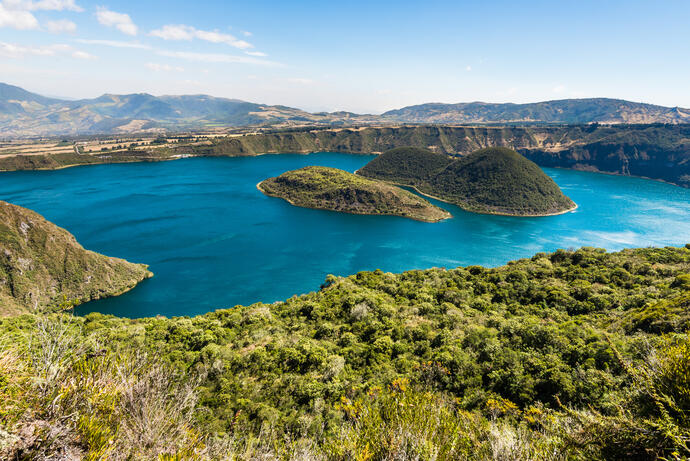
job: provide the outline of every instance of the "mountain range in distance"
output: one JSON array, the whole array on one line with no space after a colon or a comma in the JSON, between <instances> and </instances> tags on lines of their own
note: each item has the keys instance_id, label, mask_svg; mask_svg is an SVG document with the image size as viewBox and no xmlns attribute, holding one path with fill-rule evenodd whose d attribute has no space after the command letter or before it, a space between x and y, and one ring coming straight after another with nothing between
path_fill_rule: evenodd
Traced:
<instances>
[{"instance_id":1,"label":"mountain range in distance","mask_svg":"<svg viewBox=\"0 0 690 461\"><path fill-rule=\"evenodd\" d=\"M592 123L613 124L632 123L637 124L660 123L675 124L690 123L690 109L654 105L607 98L571 99L522 104L477 102L453 104L432 103L410 106L376 115L345 112L325 112L311 113L300 109L277 105L267 105L205 95L155 96L144 93L122 95L106 94L94 99L66 100L38 95L16 86L0 83L0 136L5 138L129 133L201 129L206 130L254 126L290 127L310 125L345 126L357 125L394 124L584 124Z\"/></svg>"}]
</instances>

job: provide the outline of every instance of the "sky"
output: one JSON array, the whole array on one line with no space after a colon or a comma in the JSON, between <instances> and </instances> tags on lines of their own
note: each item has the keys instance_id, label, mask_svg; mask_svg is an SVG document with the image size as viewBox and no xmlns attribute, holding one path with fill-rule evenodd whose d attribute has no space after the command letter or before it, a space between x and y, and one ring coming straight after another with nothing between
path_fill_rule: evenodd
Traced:
<instances>
[{"instance_id":1,"label":"sky","mask_svg":"<svg viewBox=\"0 0 690 461\"><path fill-rule=\"evenodd\" d=\"M531 102L567 98L606 97L671 106L690 107L690 0L671 0L447 1L265 1L97 0L0 0L0 80L45 95L66 98L93 98L105 93L206 94L268 104L280 104L315 111L345 110L372 114L424 102Z\"/></svg>"}]
</instances>

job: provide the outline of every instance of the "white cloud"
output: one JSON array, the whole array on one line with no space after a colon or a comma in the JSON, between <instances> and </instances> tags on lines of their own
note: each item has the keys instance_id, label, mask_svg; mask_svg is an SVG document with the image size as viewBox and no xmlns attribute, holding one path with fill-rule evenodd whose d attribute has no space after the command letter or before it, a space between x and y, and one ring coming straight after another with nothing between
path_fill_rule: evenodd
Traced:
<instances>
[{"instance_id":1,"label":"white cloud","mask_svg":"<svg viewBox=\"0 0 690 461\"><path fill-rule=\"evenodd\" d=\"M114 12L104 8L99 8L96 14L97 19L99 23L108 27L114 27L121 32L125 34L134 36L137 35L138 29L128 14Z\"/></svg>"},{"instance_id":2,"label":"white cloud","mask_svg":"<svg viewBox=\"0 0 690 461\"><path fill-rule=\"evenodd\" d=\"M149 35L167 40L186 40L188 41L194 39L194 28L188 26L182 25L166 25L161 28L151 31Z\"/></svg>"},{"instance_id":3,"label":"white cloud","mask_svg":"<svg viewBox=\"0 0 690 461\"><path fill-rule=\"evenodd\" d=\"M246 49L254 47L250 43L238 39L234 36L216 31L209 31L199 30L191 26L185 25L166 25L161 28L152 31L148 34L165 40L186 41L191 41L195 38L213 43L219 43L224 44L241 49Z\"/></svg>"},{"instance_id":4,"label":"white cloud","mask_svg":"<svg viewBox=\"0 0 690 461\"><path fill-rule=\"evenodd\" d=\"M5 42L0 42L0 56L17 59L23 58L29 56L55 56L68 54L77 59L95 59L96 57L80 50L75 50L72 46L64 44L56 44L52 45L35 47L19 45Z\"/></svg>"},{"instance_id":5,"label":"white cloud","mask_svg":"<svg viewBox=\"0 0 690 461\"><path fill-rule=\"evenodd\" d=\"M156 72L183 72L184 68L177 66L173 66L166 64L161 64L148 62L146 65L147 68Z\"/></svg>"},{"instance_id":6,"label":"white cloud","mask_svg":"<svg viewBox=\"0 0 690 461\"><path fill-rule=\"evenodd\" d=\"M82 44L99 45L120 48L148 49L151 49L151 47L147 45L135 42L129 42L113 40L89 39L77 39L74 41Z\"/></svg>"},{"instance_id":7,"label":"white cloud","mask_svg":"<svg viewBox=\"0 0 690 461\"><path fill-rule=\"evenodd\" d=\"M0 2L0 28L7 27L22 30L38 29L39 25L38 20L33 15L33 14L27 11L6 8L4 4Z\"/></svg>"},{"instance_id":8,"label":"white cloud","mask_svg":"<svg viewBox=\"0 0 690 461\"><path fill-rule=\"evenodd\" d=\"M563 93L566 89L565 85L559 84L552 89L552 92L555 93L560 94L558 93Z\"/></svg>"},{"instance_id":9,"label":"white cloud","mask_svg":"<svg viewBox=\"0 0 690 461\"><path fill-rule=\"evenodd\" d=\"M71 56L77 59L81 59L88 60L97 59L97 57L86 52L82 51L74 51Z\"/></svg>"},{"instance_id":10,"label":"white cloud","mask_svg":"<svg viewBox=\"0 0 690 461\"><path fill-rule=\"evenodd\" d=\"M247 31L242 31L241 33L246 37L251 37L253 34L251 32Z\"/></svg>"},{"instance_id":11,"label":"white cloud","mask_svg":"<svg viewBox=\"0 0 690 461\"><path fill-rule=\"evenodd\" d=\"M176 58L199 62L214 63L236 63L251 64L267 66L281 66L281 64L263 59L253 57L211 53L181 52L161 50L157 52L161 56Z\"/></svg>"},{"instance_id":12,"label":"white cloud","mask_svg":"<svg viewBox=\"0 0 690 461\"><path fill-rule=\"evenodd\" d=\"M244 53L251 56L260 57L266 57L267 55L266 53L255 51L247 51Z\"/></svg>"},{"instance_id":13,"label":"white cloud","mask_svg":"<svg viewBox=\"0 0 690 461\"><path fill-rule=\"evenodd\" d=\"M472 67L469 65L466 66L466 71L468 72L472 71Z\"/></svg>"},{"instance_id":14,"label":"white cloud","mask_svg":"<svg viewBox=\"0 0 690 461\"><path fill-rule=\"evenodd\" d=\"M37 1L29 0L4 0L4 4L7 9L29 11L44 10L61 11L65 10L79 12L85 11L80 6L76 5L75 0L41 0Z\"/></svg>"},{"instance_id":15,"label":"white cloud","mask_svg":"<svg viewBox=\"0 0 690 461\"><path fill-rule=\"evenodd\" d=\"M71 21L62 19L64 20L49 21L45 24L45 28L52 33L74 33L77 27L75 23Z\"/></svg>"},{"instance_id":16,"label":"white cloud","mask_svg":"<svg viewBox=\"0 0 690 461\"><path fill-rule=\"evenodd\" d=\"M304 85L309 85L314 83L314 81L310 79L306 78L291 78L287 80L291 83L299 84Z\"/></svg>"}]
</instances>

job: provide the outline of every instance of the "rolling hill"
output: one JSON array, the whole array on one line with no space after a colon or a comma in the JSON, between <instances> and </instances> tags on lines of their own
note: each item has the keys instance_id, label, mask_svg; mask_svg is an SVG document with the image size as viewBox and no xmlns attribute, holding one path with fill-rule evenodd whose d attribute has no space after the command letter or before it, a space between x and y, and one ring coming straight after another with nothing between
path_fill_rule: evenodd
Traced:
<instances>
[{"instance_id":1,"label":"rolling hill","mask_svg":"<svg viewBox=\"0 0 690 461\"><path fill-rule=\"evenodd\" d=\"M347 113L322 113L314 114L284 106L257 104L234 99L218 98L206 95L156 96L144 93L123 95L105 94L97 98L71 101L43 97L14 86L0 83L0 131L6 137L55 136L112 133L126 133L148 131L196 129L221 126L236 127L255 125L302 123L337 125L346 122L364 122L370 117Z\"/></svg>"},{"instance_id":2,"label":"rolling hill","mask_svg":"<svg viewBox=\"0 0 690 461\"><path fill-rule=\"evenodd\" d=\"M475 102L452 104L432 103L412 106L386 112L381 116L390 120L409 123L455 124L480 123L522 123L545 124L577 124L600 123L612 124L627 123L641 124L650 123L690 123L690 110L677 107L672 108L623 100L603 98L591 98L589 99L568 99L524 104Z\"/></svg>"},{"instance_id":3,"label":"rolling hill","mask_svg":"<svg viewBox=\"0 0 690 461\"><path fill-rule=\"evenodd\" d=\"M105 94L97 98L69 101L37 95L16 86L0 83L0 131L4 137L23 137L129 133L150 131L203 129L223 127L270 126L292 127L309 125L336 126L377 124L394 125L403 123L422 124L485 124L498 123L527 124L650 123L690 124L690 109L672 108L612 99L576 99L523 104L495 104L478 102L455 104L436 103L405 107L378 115L362 115L349 112L310 113L300 109L277 105L268 105L205 95L155 96L144 93L121 95Z\"/></svg>"}]
</instances>

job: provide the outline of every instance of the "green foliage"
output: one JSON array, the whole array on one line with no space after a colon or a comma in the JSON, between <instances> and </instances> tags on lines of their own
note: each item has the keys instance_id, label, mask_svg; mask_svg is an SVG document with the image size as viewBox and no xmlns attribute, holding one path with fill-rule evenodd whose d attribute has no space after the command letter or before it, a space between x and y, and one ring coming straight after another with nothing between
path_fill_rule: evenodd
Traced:
<instances>
[{"instance_id":1,"label":"green foliage","mask_svg":"<svg viewBox=\"0 0 690 461\"><path fill-rule=\"evenodd\" d=\"M535 164L510 149L498 147L478 150L455 161L428 181L420 190L424 191L428 190L434 195L440 194L441 198L452 201L470 209L483 210L493 212L520 215L535 215L557 213L574 208L574 203L564 195L554 181L550 178Z\"/></svg>"},{"instance_id":2,"label":"green foliage","mask_svg":"<svg viewBox=\"0 0 690 461\"><path fill-rule=\"evenodd\" d=\"M378 156L356 172L362 176L415 186L422 183L449 165L452 161L447 155L433 152L427 149L412 147L402 147L389 150Z\"/></svg>"},{"instance_id":3,"label":"green foliage","mask_svg":"<svg viewBox=\"0 0 690 461\"><path fill-rule=\"evenodd\" d=\"M321 290L278 303L241 306L192 318L125 319L96 314L72 318L57 314L52 319L70 319L65 328L46 328L45 317L28 315L0 320L0 333L8 344L0 358L1 427L12 435L40 420L42 427L62 422L66 440L80 440L75 449L99 457L112 445L136 458L158 451L168 456L243 459L255 457L326 459L614 459L628 456L636 459L687 458L690 359L687 323L676 318L685 315L688 290L684 281L690 267L690 249L668 247L607 252L591 248L537 255L496 268L469 267L450 270L436 269L392 274L379 271L363 272L344 278L329 276ZM63 351L55 356L35 353L45 349ZM648 309L655 311L654 321L644 320ZM61 340L28 340L37 335Z\"/></svg>"}]
</instances>

